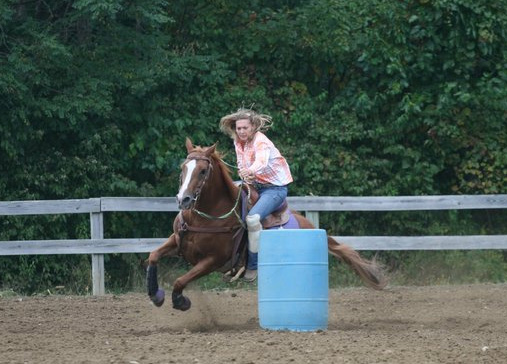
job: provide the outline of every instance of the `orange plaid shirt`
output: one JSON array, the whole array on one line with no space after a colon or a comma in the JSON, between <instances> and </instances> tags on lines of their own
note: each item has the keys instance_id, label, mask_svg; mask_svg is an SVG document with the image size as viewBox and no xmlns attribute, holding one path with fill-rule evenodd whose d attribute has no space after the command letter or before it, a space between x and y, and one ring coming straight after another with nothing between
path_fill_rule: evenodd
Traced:
<instances>
[{"instance_id":1,"label":"orange plaid shirt","mask_svg":"<svg viewBox=\"0 0 507 364\"><path fill-rule=\"evenodd\" d=\"M292 182L293 180L288 163L271 141L261 132L257 132L252 140L245 143L235 140L234 143L237 159L238 169L247 168L255 174L255 181L264 184L268 183L279 186L283 186Z\"/></svg>"}]
</instances>

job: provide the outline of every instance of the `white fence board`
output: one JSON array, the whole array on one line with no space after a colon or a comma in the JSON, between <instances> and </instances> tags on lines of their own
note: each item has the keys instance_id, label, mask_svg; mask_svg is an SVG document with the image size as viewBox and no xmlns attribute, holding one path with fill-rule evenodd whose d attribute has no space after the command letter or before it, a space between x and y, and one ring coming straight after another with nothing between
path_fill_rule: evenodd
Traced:
<instances>
[{"instance_id":1,"label":"white fence board","mask_svg":"<svg viewBox=\"0 0 507 364\"><path fill-rule=\"evenodd\" d=\"M334 236L333 238L339 242L349 245L356 250L376 250L380 251L393 250L468 250L495 249L507 249L507 235L471 235L467 236L362 236L358 237L350 236Z\"/></svg>"},{"instance_id":2,"label":"white fence board","mask_svg":"<svg viewBox=\"0 0 507 364\"><path fill-rule=\"evenodd\" d=\"M289 205L292 209L302 211L405 211L428 210L478 209L503 209L507 208L507 195L441 195L437 196L404 196L372 197L335 197L315 196L293 197L288 198Z\"/></svg>"},{"instance_id":3,"label":"white fence board","mask_svg":"<svg viewBox=\"0 0 507 364\"><path fill-rule=\"evenodd\" d=\"M347 244L357 250L373 250L377 251L388 250L469 250L492 249L507 249L507 235L473 235L471 236L351 236L332 236L340 243ZM168 238L146 238L124 239L97 239L51 240L11 241L0 241L0 255L39 255L62 254L98 254L121 253L146 253L151 252Z\"/></svg>"},{"instance_id":4,"label":"white fence board","mask_svg":"<svg viewBox=\"0 0 507 364\"><path fill-rule=\"evenodd\" d=\"M105 212L122 211L135 211L170 212L179 211L179 209L175 197L153 197L149 198L145 197L102 197L101 211Z\"/></svg>"},{"instance_id":5,"label":"white fence board","mask_svg":"<svg viewBox=\"0 0 507 364\"><path fill-rule=\"evenodd\" d=\"M164 242L168 238L153 238L141 239L137 238L131 239L123 239L72 239L50 240L35 240L13 241L0 241L0 255L51 255L55 254L59 255L78 254L98 254L121 253L139 253L150 252Z\"/></svg>"},{"instance_id":6,"label":"white fence board","mask_svg":"<svg viewBox=\"0 0 507 364\"><path fill-rule=\"evenodd\" d=\"M20 201L4 201L0 202L0 215L31 215L54 214L68 214L81 213L100 212L101 198L93 198L91 199L57 200Z\"/></svg>"},{"instance_id":7,"label":"white fence board","mask_svg":"<svg viewBox=\"0 0 507 364\"><path fill-rule=\"evenodd\" d=\"M341 197L319 196L288 197L289 204L292 209L302 211L395 211L428 210L477 209L507 209L507 195L471 195L413 196L366 197ZM99 198L68 200L13 201L0 201L0 215L29 215L75 213L127 211L147 211L176 212L178 208L175 197L104 197Z\"/></svg>"}]
</instances>

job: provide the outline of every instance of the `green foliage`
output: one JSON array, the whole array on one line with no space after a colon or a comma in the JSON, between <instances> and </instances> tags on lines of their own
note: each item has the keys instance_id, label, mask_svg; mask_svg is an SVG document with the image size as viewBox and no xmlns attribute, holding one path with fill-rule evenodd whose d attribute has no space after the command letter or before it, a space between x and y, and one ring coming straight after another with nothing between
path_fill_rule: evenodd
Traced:
<instances>
[{"instance_id":1,"label":"green foliage","mask_svg":"<svg viewBox=\"0 0 507 364\"><path fill-rule=\"evenodd\" d=\"M507 266L504 255L497 251L407 251L405 252L396 252L396 261L399 265L394 269L381 258L376 257L380 263L384 263L387 268L391 268L388 275L390 285L421 285L444 284L466 284L484 282L501 283L505 282L507 274ZM359 286L363 285L358 277L344 264L335 260L330 260L329 279L330 287ZM361 252L366 256L370 256L369 252ZM394 261L394 255L389 258Z\"/></svg>"},{"instance_id":2,"label":"green foliage","mask_svg":"<svg viewBox=\"0 0 507 364\"><path fill-rule=\"evenodd\" d=\"M402 262L402 266L397 269L392 278L394 284L407 285L450 284L458 284L484 282L491 282L495 283L506 282L507 266L505 263L503 253L495 251L454 251L432 252L415 251L407 254Z\"/></svg>"},{"instance_id":3,"label":"green foliage","mask_svg":"<svg viewBox=\"0 0 507 364\"><path fill-rule=\"evenodd\" d=\"M36 292L41 292L58 289L62 292L69 292L81 294L91 293L91 274L89 256L31 256L9 257L0 257L0 272L2 272L0 279L0 287L7 287L16 292L22 294L30 294Z\"/></svg>"},{"instance_id":4,"label":"green foliage","mask_svg":"<svg viewBox=\"0 0 507 364\"><path fill-rule=\"evenodd\" d=\"M234 158L231 141L216 128L221 116L245 104L273 115L275 123L269 135L288 158L295 178L290 195L409 195L507 193L507 117L507 1L455 0L254 1L249 3L194 0L189 1L53 0L42 2L0 1L0 196L5 200L85 198L104 196L168 196L176 194L180 162L185 155L184 138L189 135L197 144L206 145L217 142L231 164ZM323 216L323 225L337 232L423 234L468 230L487 232L494 228L487 218L472 213L464 214L462 228L439 223L440 215L385 214L381 217L350 214ZM86 222L72 219L62 224L47 220L2 220L2 239L36 239L88 235ZM115 236L162 236L170 233L171 216L115 214L106 218L106 233ZM84 259L70 257L2 258L2 269L18 275L17 267L34 274L48 272L47 285L59 284L49 276L65 276ZM121 255L108 258L109 283L122 287L130 286L138 273L120 274L138 259ZM381 257L399 268L404 259L416 259L392 252ZM61 273L53 259L69 268ZM42 289L44 282L29 284L32 289Z\"/></svg>"}]
</instances>

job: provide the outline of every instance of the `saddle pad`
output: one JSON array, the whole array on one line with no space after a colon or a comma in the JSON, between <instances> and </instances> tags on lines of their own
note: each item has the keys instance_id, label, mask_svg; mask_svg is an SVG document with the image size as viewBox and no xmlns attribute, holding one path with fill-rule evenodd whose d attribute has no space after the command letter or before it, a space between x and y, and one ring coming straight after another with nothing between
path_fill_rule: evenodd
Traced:
<instances>
[{"instance_id":1,"label":"saddle pad","mask_svg":"<svg viewBox=\"0 0 507 364\"><path fill-rule=\"evenodd\" d=\"M288 229L298 229L300 228L299 224L297 220L290 210L287 210L287 211L283 213L288 215L288 219L284 219L285 221L278 225L272 225L268 227L267 227L262 226L266 229L281 229L279 228Z\"/></svg>"}]
</instances>

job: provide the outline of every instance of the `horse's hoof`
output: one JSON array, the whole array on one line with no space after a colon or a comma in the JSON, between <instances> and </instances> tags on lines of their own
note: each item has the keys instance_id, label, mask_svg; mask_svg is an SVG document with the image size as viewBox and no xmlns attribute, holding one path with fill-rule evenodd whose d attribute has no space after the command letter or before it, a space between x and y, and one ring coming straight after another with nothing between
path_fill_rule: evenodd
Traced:
<instances>
[{"instance_id":1,"label":"horse's hoof","mask_svg":"<svg viewBox=\"0 0 507 364\"><path fill-rule=\"evenodd\" d=\"M191 302L189 298L185 296L181 295L175 300L173 300L173 308L176 309L183 311L186 311L191 308Z\"/></svg>"},{"instance_id":2,"label":"horse's hoof","mask_svg":"<svg viewBox=\"0 0 507 364\"><path fill-rule=\"evenodd\" d=\"M155 296L152 296L151 299L153 303L156 307L161 307L163 304L165 300L165 294L164 290L160 289L156 292Z\"/></svg>"}]
</instances>

